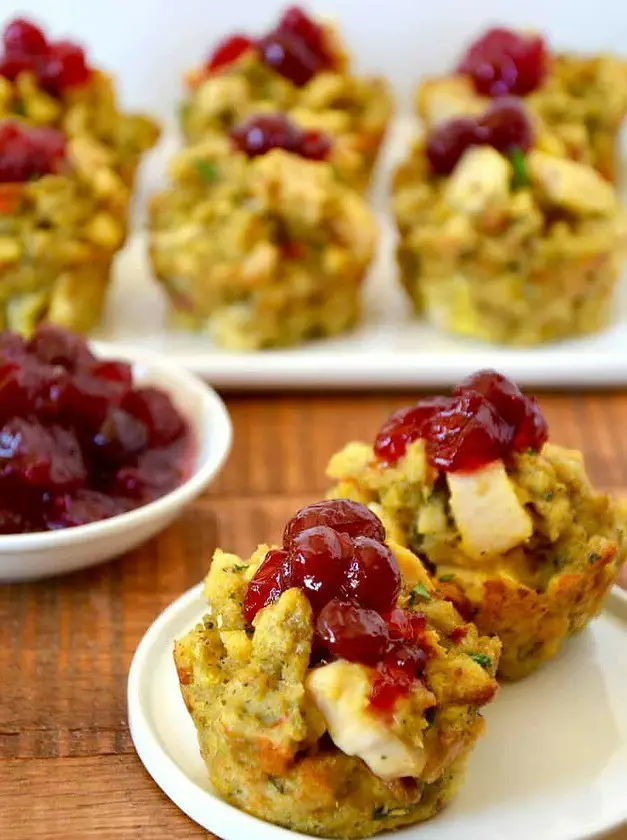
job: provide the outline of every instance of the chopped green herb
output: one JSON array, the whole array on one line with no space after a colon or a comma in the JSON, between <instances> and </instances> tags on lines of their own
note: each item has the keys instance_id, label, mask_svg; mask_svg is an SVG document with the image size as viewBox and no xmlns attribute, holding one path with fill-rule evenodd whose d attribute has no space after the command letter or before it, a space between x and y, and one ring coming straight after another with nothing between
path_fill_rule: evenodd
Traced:
<instances>
[{"instance_id":1,"label":"chopped green herb","mask_svg":"<svg viewBox=\"0 0 627 840\"><path fill-rule=\"evenodd\" d=\"M422 582L413 587L410 597L409 602L412 607L416 601L416 598L421 598L422 600L429 601L431 600L431 595Z\"/></svg>"},{"instance_id":2,"label":"chopped green herb","mask_svg":"<svg viewBox=\"0 0 627 840\"><path fill-rule=\"evenodd\" d=\"M447 582L452 580L455 578L455 574L451 573L447 573L439 576L439 581L443 582Z\"/></svg>"},{"instance_id":3,"label":"chopped green herb","mask_svg":"<svg viewBox=\"0 0 627 840\"><path fill-rule=\"evenodd\" d=\"M207 183L214 183L218 178L218 174L215 165L207 161L197 160L195 165L199 173Z\"/></svg>"},{"instance_id":4,"label":"chopped green herb","mask_svg":"<svg viewBox=\"0 0 627 840\"><path fill-rule=\"evenodd\" d=\"M526 159L523 151L519 148L512 148L510 151L510 159L513 169L512 187L515 189L519 189L528 185L529 181L527 170Z\"/></svg>"},{"instance_id":5,"label":"chopped green herb","mask_svg":"<svg viewBox=\"0 0 627 840\"><path fill-rule=\"evenodd\" d=\"M470 653L469 656L483 668L489 668L492 664L492 660L490 656L484 654L478 653Z\"/></svg>"},{"instance_id":6,"label":"chopped green herb","mask_svg":"<svg viewBox=\"0 0 627 840\"><path fill-rule=\"evenodd\" d=\"M385 806L376 806L373 812L373 820L380 820L385 818L388 816L388 812Z\"/></svg>"},{"instance_id":7,"label":"chopped green herb","mask_svg":"<svg viewBox=\"0 0 627 840\"><path fill-rule=\"evenodd\" d=\"M12 109L15 114L23 116L26 114L26 110L24 104L18 101L14 103Z\"/></svg>"},{"instance_id":8,"label":"chopped green herb","mask_svg":"<svg viewBox=\"0 0 627 840\"><path fill-rule=\"evenodd\" d=\"M588 559L591 564L595 563L602 559L600 554L599 554L595 552L592 552L588 554Z\"/></svg>"},{"instance_id":9,"label":"chopped green herb","mask_svg":"<svg viewBox=\"0 0 627 840\"><path fill-rule=\"evenodd\" d=\"M249 565L237 565L237 564L233 566L233 570L237 572L241 572L247 569Z\"/></svg>"},{"instance_id":10,"label":"chopped green herb","mask_svg":"<svg viewBox=\"0 0 627 840\"><path fill-rule=\"evenodd\" d=\"M546 501L552 501L554 497L554 492L552 491L548 491L543 494L543 499Z\"/></svg>"}]
</instances>

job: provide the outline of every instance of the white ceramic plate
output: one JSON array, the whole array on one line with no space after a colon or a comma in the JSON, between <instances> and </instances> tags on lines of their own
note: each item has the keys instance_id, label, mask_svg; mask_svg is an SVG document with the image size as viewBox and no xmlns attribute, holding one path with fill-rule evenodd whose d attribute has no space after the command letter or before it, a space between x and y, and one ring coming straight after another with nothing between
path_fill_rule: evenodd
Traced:
<instances>
[{"instance_id":1,"label":"white ceramic plate","mask_svg":"<svg viewBox=\"0 0 627 840\"><path fill-rule=\"evenodd\" d=\"M189 422L196 452L191 474L181 485L157 500L129 512L102 521L63 530L13 535L0 535L0 583L20 581L46 577L87 567L123 554L151 538L170 524L182 511L184 507L201 493L221 469L230 450L232 438L232 429L229 415L220 397L197 377L150 354L136 350L114 355L132 363L135 383L159 387L166 391ZM92 349L102 358L111 358L114 354L96 344Z\"/></svg>"},{"instance_id":2,"label":"white ceramic plate","mask_svg":"<svg viewBox=\"0 0 627 840\"><path fill-rule=\"evenodd\" d=\"M605 612L582 635L570 641L560 657L520 684L504 687L494 703L486 710L487 729L471 758L467 780L454 804L427 824L380 836L410 840L583 840L613 829L627 819L627 602L611 594ZM211 790L199 754L195 731L180 695L172 654L172 643L200 619L205 609L200 585L179 598L156 620L139 645L131 667L128 686L129 725L137 752L152 777L170 798L195 821L224 840L286 840L304 836L261 822L224 803Z\"/></svg>"},{"instance_id":3,"label":"white ceramic plate","mask_svg":"<svg viewBox=\"0 0 627 840\"><path fill-rule=\"evenodd\" d=\"M614 324L600 335L532 349L508 349L452 338L413 318L410 306L398 283L394 257L395 235L387 210L387 186L392 168L405 154L416 127L410 117L396 121L387 144L371 199L380 223L381 239L379 254L366 285L365 321L355 332L339 338L312 342L294 349L248 353L227 352L213 347L206 336L190 334L168 328L165 297L152 277L146 255L146 235L136 234L120 257L106 315L97 337L115 345L132 344L168 353L169 358L204 376L219 388L384 388L450 385L483 366L496 367L526 386L609 386L627 383L627 287L624 283L616 307ZM161 182L166 162L176 149L177 141L172 135L165 140L145 172L144 183L148 192Z\"/></svg>"}]
</instances>

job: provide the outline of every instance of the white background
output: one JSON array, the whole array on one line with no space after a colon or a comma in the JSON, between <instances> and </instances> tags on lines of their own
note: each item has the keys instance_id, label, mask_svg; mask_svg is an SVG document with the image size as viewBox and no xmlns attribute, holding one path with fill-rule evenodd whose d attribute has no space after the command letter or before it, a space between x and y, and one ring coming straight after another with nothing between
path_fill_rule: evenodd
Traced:
<instances>
[{"instance_id":1,"label":"white background","mask_svg":"<svg viewBox=\"0 0 627 840\"><path fill-rule=\"evenodd\" d=\"M337 18L361 69L384 73L392 79L403 102L421 73L443 70L456 58L464 41L491 21L545 30L556 47L568 46L578 49L627 51L627 4L622 0L491 0L329 0L307 4L311 9ZM127 104L146 107L164 119L170 119L181 92L180 80L184 69L201 60L218 38L236 29L261 30L271 23L277 11L289 3L272 0L35 0L21 4L0 0L0 17L5 21L18 12L28 13L50 26L54 36L71 35L87 43L94 62L114 71L120 78L120 89Z\"/></svg>"}]
</instances>

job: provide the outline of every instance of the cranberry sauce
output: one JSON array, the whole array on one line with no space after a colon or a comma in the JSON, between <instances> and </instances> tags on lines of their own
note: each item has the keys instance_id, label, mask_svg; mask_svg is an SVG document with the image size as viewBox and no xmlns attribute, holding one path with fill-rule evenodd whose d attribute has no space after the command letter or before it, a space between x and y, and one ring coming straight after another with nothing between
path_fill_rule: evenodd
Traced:
<instances>
[{"instance_id":1,"label":"cranberry sauce","mask_svg":"<svg viewBox=\"0 0 627 840\"><path fill-rule=\"evenodd\" d=\"M264 63L297 86L304 86L322 70L334 68L336 62L326 38L324 28L311 18L300 7L291 7L286 11L273 29L258 39L253 39L244 34L236 34L221 41L205 63L206 70L211 73L224 67L235 61L248 50L255 49Z\"/></svg>"},{"instance_id":2,"label":"cranberry sauce","mask_svg":"<svg viewBox=\"0 0 627 840\"><path fill-rule=\"evenodd\" d=\"M3 36L4 51L0 57L0 75L13 82L20 73L27 72L34 74L40 86L53 96L60 97L67 90L85 85L91 79L92 71L86 62L84 50L76 44L67 40L49 41L41 29L27 20L18 17L6 26Z\"/></svg>"},{"instance_id":3,"label":"cranberry sauce","mask_svg":"<svg viewBox=\"0 0 627 840\"><path fill-rule=\"evenodd\" d=\"M546 75L549 57L546 44L540 36L526 35L503 28L492 28L472 43L458 65L458 71L471 77L478 93L492 97L507 95L526 96L540 87Z\"/></svg>"},{"instance_id":4,"label":"cranberry sauce","mask_svg":"<svg viewBox=\"0 0 627 840\"><path fill-rule=\"evenodd\" d=\"M52 325L41 325L29 342L10 332L0 333L0 533L28 532L69 527L96 521L136 508L171 491L186 477L191 446L189 427L165 393L156 388L135 386L130 366L123 362L95 358L82 338Z\"/></svg>"},{"instance_id":5,"label":"cranberry sauce","mask_svg":"<svg viewBox=\"0 0 627 840\"><path fill-rule=\"evenodd\" d=\"M538 451L547 440L548 427L535 398L525 396L514 383L495 371L483 370L471 376L454 389L452 396L427 398L410 407L397 411L387 420L375 439L374 450L377 459L392 465L403 456L409 443L419 438L425 439L427 458L431 465L446 472L467 472L476 470L495 460L509 457L512 453L529 450Z\"/></svg>"},{"instance_id":6,"label":"cranberry sauce","mask_svg":"<svg viewBox=\"0 0 627 840\"><path fill-rule=\"evenodd\" d=\"M398 698L409 690L424 668L428 649L424 639L426 620L424 614L402 610L396 606L402 580L396 558L384 542L385 533L382 523L367 507L352 501L339 499L320 502L303 508L288 523L284 532L282 548L269 551L249 586L244 604L245 619L251 623L262 608L274 602L288 589L298 587L306 594L312 606L316 623L314 647L318 657L325 661L340 658L374 667L378 672L373 689L372 704L381 709L390 710Z\"/></svg>"},{"instance_id":7,"label":"cranberry sauce","mask_svg":"<svg viewBox=\"0 0 627 840\"><path fill-rule=\"evenodd\" d=\"M62 171L66 162L66 138L60 131L49 127L31 127L13 120L0 121L0 183L24 183L47 174L55 174Z\"/></svg>"},{"instance_id":8,"label":"cranberry sauce","mask_svg":"<svg viewBox=\"0 0 627 840\"><path fill-rule=\"evenodd\" d=\"M263 114L250 118L230 131L230 136L236 148L251 157L262 155L273 149L283 149L310 160L326 160L331 150L331 141L327 136L316 130L302 130L282 114Z\"/></svg>"},{"instance_id":9,"label":"cranberry sauce","mask_svg":"<svg viewBox=\"0 0 627 840\"><path fill-rule=\"evenodd\" d=\"M447 175L451 173L466 150L471 146L488 145L505 155L510 155L515 149L526 153L533 143L533 131L529 118L521 101L512 96L496 100L479 118L467 117L454 118L441 123L432 129L427 138L426 152L432 171L440 175Z\"/></svg>"}]
</instances>

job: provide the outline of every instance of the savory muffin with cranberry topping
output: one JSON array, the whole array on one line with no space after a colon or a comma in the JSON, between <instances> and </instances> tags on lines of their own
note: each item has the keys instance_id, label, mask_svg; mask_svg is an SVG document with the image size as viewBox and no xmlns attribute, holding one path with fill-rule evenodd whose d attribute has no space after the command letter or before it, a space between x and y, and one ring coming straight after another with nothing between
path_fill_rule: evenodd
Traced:
<instances>
[{"instance_id":1,"label":"savory muffin with cranberry topping","mask_svg":"<svg viewBox=\"0 0 627 840\"><path fill-rule=\"evenodd\" d=\"M523 97L535 123L540 147L553 154L562 155L593 166L609 180L616 180L620 159L617 146L618 133L627 111L627 61L610 55L586 56L573 53L553 54L544 38L534 33L524 33L498 27L489 30L470 45L452 74L423 80L417 91L417 109L429 128L452 117L480 115L489 106L490 100L509 95Z\"/></svg>"},{"instance_id":2,"label":"savory muffin with cranberry topping","mask_svg":"<svg viewBox=\"0 0 627 840\"><path fill-rule=\"evenodd\" d=\"M258 39L240 34L232 35L219 43L204 65L188 74L187 82L189 93L181 112L182 130L189 141L200 141L212 132L222 133L251 115L277 111L288 114L302 129L322 131L333 137L336 151L333 162L344 180L361 191L367 187L392 110L391 96L385 83L380 78L362 78L352 74L345 49L333 27L310 18L301 8L293 7L286 11L272 30Z\"/></svg>"},{"instance_id":3,"label":"savory muffin with cranberry topping","mask_svg":"<svg viewBox=\"0 0 627 840\"><path fill-rule=\"evenodd\" d=\"M17 116L33 125L59 128L70 137L88 138L106 147L111 164L129 187L143 153L155 144L159 130L152 120L142 115L123 113L120 109L111 77L90 65L81 46L69 40L51 40L32 22L19 18L8 23L3 34L3 51L0 55L0 118Z\"/></svg>"},{"instance_id":4,"label":"savory muffin with cranberry topping","mask_svg":"<svg viewBox=\"0 0 627 840\"><path fill-rule=\"evenodd\" d=\"M176 323L187 328L207 331L218 345L243 350L290 345L315 337L334 335L351 327L359 317L362 281L375 249L376 229L372 213L358 193L338 179L332 164L333 141L317 132L301 130L280 114L253 117L231 131L230 137L216 135L177 154L171 165L172 186L152 198L150 251L155 274L164 285L171 302Z\"/></svg>"},{"instance_id":5,"label":"savory muffin with cranberry topping","mask_svg":"<svg viewBox=\"0 0 627 840\"><path fill-rule=\"evenodd\" d=\"M393 187L393 208L400 235L398 252L401 280L417 311L437 326L454 333L496 343L529 345L593 332L605 327L610 319L613 297L627 238L627 217L611 185L590 166L540 150L524 101L511 96L497 100L479 116L454 118L438 124L416 143L408 159L396 171Z\"/></svg>"},{"instance_id":6,"label":"savory muffin with cranberry topping","mask_svg":"<svg viewBox=\"0 0 627 840\"><path fill-rule=\"evenodd\" d=\"M625 524L620 505L591 487L580 453L547 443L548 427L535 400L524 396L514 383L494 371L481 371L456 388L451 396L431 397L393 413L380 430L373 444L351 443L331 458L327 474L337 482L330 493L371 505L384 520L390 536L415 550L431 571L436 588L476 624L481 633L497 634L504 645L498 674L513 679L524 676L555 655L569 635L582 629L599 611L626 555Z\"/></svg>"},{"instance_id":7,"label":"savory muffin with cranberry topping","mask_svg":"<svg viewBox=\"0 0 627 840\"><path fill-rule=\"evenodd\" d=\"M20 120L0 120L0 329L10 329L28 335L39 321L46 320L74 330L87 331L98 321L103 307L113 257L124 241L130 191L112 165L108 151L85 136L69 138L55 128L30 126Z\"/></svg>"},{"instance_id":8,"label":"savory muffin with cranberry topping","mask_svg":"<svg viewBox=\"0 0 627 840\"><path fill-rule=\"evenodd\" d=\"M288 522L281 547L260 546L248 561L217 550L204 585L208 611L202 622L175 644L174 656L183 697L197 729L201 752L212 784L226 800L258 817L301 832L322 837L361 838L425 820L445 806L460 783L467 758L484 725L479 709L495 696L500 641L481 636L433 586L420 561L408 550L387 540L382 523L368 508L345 499L308 505Z\"/></svg>"}]
</instances>

